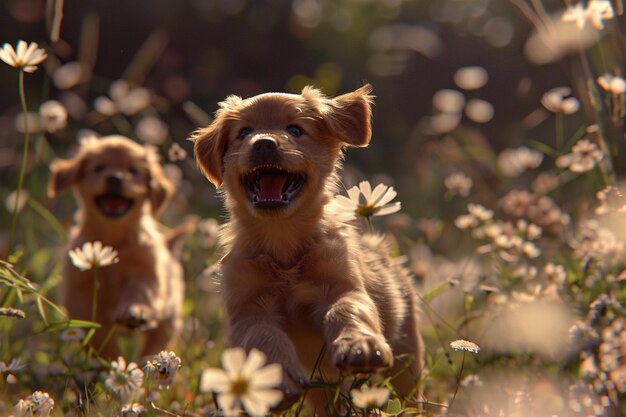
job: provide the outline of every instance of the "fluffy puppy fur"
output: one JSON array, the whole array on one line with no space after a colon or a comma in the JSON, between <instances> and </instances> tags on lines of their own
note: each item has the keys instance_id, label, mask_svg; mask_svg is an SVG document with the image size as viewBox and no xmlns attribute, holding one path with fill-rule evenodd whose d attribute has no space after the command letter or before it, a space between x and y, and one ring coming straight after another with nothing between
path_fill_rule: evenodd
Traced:
<instances>
[{"instance_id":1,"label":"fluffy puppy fur","mask_svg":"<svg viewBox=\"0 0 626 417\"><path fill-rule=\"evenodd\" d=\"M394 355L411 355L414 359L408 370L392 381L403 395L414 392L422 365L422 341L419 333L416 295L407 272L389 257L383 238L365 234L337 221L325 207L337 190L337 174L344 146L366 147L371 138L371 87L367 85L356 91L330 99L314 88L306 86L300 94L268 93L246 99L230 95L221 105L212 124L192 134L196 159L202 172L216 187L221 188L230 217L220 237L226 253L221 262L220 291L228 318L230 343L247 349L256 348L266 353L269 362L280 362L284 371L282 388L289 403L299 396L308 382L320 352L325 349L324 358L318 370L326 378L336 377L340 371L358 374L389 369L391 375L405 366L398 362L394 365Z\"/></svg>"},{"instance_id":2,"label":"fluffy puppy fur","mask_svg":"<svg viewBox=\"0 0 626 417\"><path fill-rule=\"evenodd\" d=\"M124 328L140 331L146 336L142 355L157 353L167 347L169 341L178 334L182 324L181 313L184 295L183 269L168 247L168 242L153 214L161 209L171 197L174 187L164 174L155 151L122 136L110 136L83 141L76 155L68 160L57 159L52 164L48 192L51 197L72 187L79 206L76 217L77 223L71 230L69 247L74 248L91 241L100 241L118 251L119 263L98 269L97 313L95 320L102 325L92 339L95 347L100 349L106 335L116 322ZM92 320L93 270L79 271L67 256L64 269L63 299L71 318ZM104 357L114 357L119 354L118 345L114 336L100 351Z\"/></svg>"}]
</instances>

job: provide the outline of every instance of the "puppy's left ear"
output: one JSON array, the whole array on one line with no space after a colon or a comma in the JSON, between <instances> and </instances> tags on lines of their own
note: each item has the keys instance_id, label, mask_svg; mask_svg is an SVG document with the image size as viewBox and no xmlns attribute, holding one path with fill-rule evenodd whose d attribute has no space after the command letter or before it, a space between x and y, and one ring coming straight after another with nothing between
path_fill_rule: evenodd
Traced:
<instances>
[{"instance_id":1,"label":"puppy's left ear","mask_svg":"<svg viewBox=\"0 0 626 417\"><path fill-rule=\"evenodd\" d=\"M78 181L81 175L84 157L84 156L81 152L80 154L71 159L55 159L50 166L51 174L47 187L47 193L50 198L55 198L60 193L68 189Z\"/></svg>"},{"instance_id":2,"label":"puppy's left ear","mask_svg":"<svg viewBox=\"0 0 626 417\"><path fill-rule=\"evenodd\" d=\"M159 157L155 149L148 147L146 147L148 153L149 169L150 174L149 183L149 189L148 196L152 207L152 211L156 213L163 209L168 201L170 200L174 192L175 187L173 183L165 174L159 161Z\"/></svg>"},{"instance_id":3,"label":"puppy's left ear","mask_svg":"<svg viewBox=\"0 0 626 417\"><path fill-rule=\"evenodd\" d=\"M371 108L374 98L371 94L372 88L371 84L367 84L362 87L352 92L327 100L327 105L326 110L323 115L326 122L336 138L350 146L363 147L369 144L371 137Z\"/></svg>"},{"instance_id":4,"label":"puppy's left ear","mask_svg":"<svg viewBox=\"0 0 626 417\"><path fill-rule=\"evenodd\" d=\"M196 161L200 169L204 175L216 188L220 187L223 181L223 160L227 147L227 142L222 128L223 124L223 110L219 110L214 121L207 127L200 129L193 133L189 140L194 141L194 152Z\"/></svg>"}]
</instances>

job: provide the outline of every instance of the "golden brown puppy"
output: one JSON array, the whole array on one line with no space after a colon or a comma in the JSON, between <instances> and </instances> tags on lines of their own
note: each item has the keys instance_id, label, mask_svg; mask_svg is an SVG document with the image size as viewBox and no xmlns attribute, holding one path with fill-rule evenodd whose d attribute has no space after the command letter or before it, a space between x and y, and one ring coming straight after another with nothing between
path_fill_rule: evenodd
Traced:
<instances>
[{"instance_id":1,"label":"golden brown puppy","mask_svg":"<svg viewBox=\"0 0 626 417\"><path fill-rule=\"evenodd\" d=\"M142 354L154 354L165 348L170 340L178 334L182 323L181 312L184 294L183 268L168 249L167 240L153 214L163 207L171 196L174 186L164 175L155 151L122 136L110 136L83 141L77 154L69 160L54 160L47 192L52 197L73 186L78 203L77 224L72 228L69 245L70 249L81 246L86 242L97 241L112 247L118 252L119 262L99 269L97 274L99 283L96 320L103 327L95 333L93 341L96 348L100 347L112 326L117 323L123 327L144 332L146 341ZM93 270L81 271L73 265L68 257L65 261L63 298L71 318L88 320L92 318ZM100 352L106 357L114 357L119 353L114 336Z\"/></svg>"},{"instance_id":2,"label":"golden brown puppy","mask_svg":"<svg viewBox=\"0 0 626 417\"><path fill-rule=\"evenodd\" d=\"M368 373L394 366L394 355L407 354L415 358L409 370L392 382L406 396L416 387L421 368L422 344L419 332L415 293L407 273L387 255L387 248L381 238L370 235L360 237L356 230L337 221L324 209L338 189L336 173L345 146L367 146L371 136L371 87L367 85L351 93L332 98L324 97L319 90L307 86L300 94L268 93L246 99L231 96L221 103L214 122L192 134L197 162L205 175L217 187L221 187L230 216L221 237L226 252L221 262L221 293L227 314L231 344L261 350L268 356L268 361L281 363L284 371L283 390L289 400L297 398L308 381L320 352L326 349L321 371L326 378L336 377L339 370L355 373Z\"/></svg>"}]
</instances>

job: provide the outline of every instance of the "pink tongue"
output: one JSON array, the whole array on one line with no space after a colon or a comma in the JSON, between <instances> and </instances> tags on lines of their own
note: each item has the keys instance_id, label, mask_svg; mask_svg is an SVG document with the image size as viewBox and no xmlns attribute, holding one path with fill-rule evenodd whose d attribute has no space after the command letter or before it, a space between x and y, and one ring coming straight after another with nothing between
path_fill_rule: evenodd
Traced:
<instances>
[{"instance_id":1,"label":"pink tongue","mask_svg":"<svg viewBox=\"0 0 626 417\"><path fill-rule=\"evenodd\" d=\"M123 199L110 197L111 198L106 198L104 202L104 205L106 209L109 213L119 213L123 212L126 208L128 203Z\"/></svg>"},{"instance_id":2,"label":"pink tongue","mask_svg":"<svg viewBox=\"0 0 626 417\"><path fill-rule=\"evenodd\" d=\"M263 175L260 179L260 185L259 200L263 201L272 200L282 200L282 190L287 178L285 175Z\"/></svg>"}]
</instances>

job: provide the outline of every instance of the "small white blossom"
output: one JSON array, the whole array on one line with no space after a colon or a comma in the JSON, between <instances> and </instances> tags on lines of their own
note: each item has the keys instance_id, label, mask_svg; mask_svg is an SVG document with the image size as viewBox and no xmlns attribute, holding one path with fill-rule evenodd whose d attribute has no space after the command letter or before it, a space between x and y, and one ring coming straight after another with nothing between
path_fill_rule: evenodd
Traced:
<instances>
[{"instance_id":1,"label":"small white blossom","mask_svg":"<svg viewBox=\"0 0 626 417\"><path fill-rule=\"evenodd\" d=\"M564 22L574 22L579 29L583 29L588 22L592 24L596 29L600 30L604 28L604 21L612 19L614 16L614 10L609 0L589 0L585 8L582 1L573 6L568 7L560 19Z\"/></svg>"},{"instance_id":2,"label":"small white blossom","mask_svg":"<svg viewBox=\"0 0 626 417\"><path fill-rule=\"evenodd\" d=\"M112 361L109 374L105 381L105 385L107 389L123 402L131 402L139 396L139 391L143 382L144 372L139 368L135 362L130 362L127 366L125 359L119 355L117 360Z\"/></svg>"},{"instance_id":3,"label":"small white blossom","mask_svg":"<svg viewBox=\"0 0 626 417\"><path fill-rule=\"evenodd\" d=\"M67 126L68 113L65 107L59 102L55 100L49 100L40 105L39 114L41 118L41 124L43 128L50 133L54 133L63 129Z\"/></svg>"},{"instance_id":4,"label":"small white blossom","mask_svg":"<svg viewBox=\"0 0 626 417\"><path fill-rule=\"evenodd\" d=\"M566 168L573 172L581 173L589 171L594 168L596 164L604 158L604 154L595 143L587 139L581 139L573 146L570 153L561 156L556 159L556 165L561 168Z\"/></svg>"},{"instance_id":5,"label":"small white blossom","mask_svg":"<svg viewBox=\"0 0 626 417\"><path fill-rule=\"evenodd\" d=\"M476 354L480 352L480 347L476 344L472 342L460 339L454 341L450 343L450 347L455 350L459 350L468 351Z\"/></svg>"},{"instance_id":6,"label":"small white blossom","mask_svg":"<svg viewBox=\"0 0 626 417\"><path fill-rule=\"evenodd\" d=\"M388 400L390 395L390 390L382 387L371 387L364 385L357 389L351 389L350 394L353 405L359 408L364 409L382 408Z\"/></svg>"},{"instance_id":7,"label":"small white blossom","mask_svg":"<svg viewBox=\"0 0 626 417\"><path fill-rule=\"evenodd\" d=\"M597 82L600 87L606 91L616 95L626 93L626 81L624 78L607 73L597 78Z\"/></svg>"},{"instance_id":8,"label":"small white blossom","mask_svg":"<svg viewBox=\"0 0 626 417\"><path fill-rule=\"evenodd\" d=\"M69 328L60 333L60 338L61 340L67 342L77 342L83 340L85 336L85 332L83 329L79 328Z\"/></svg>"},{"instance_id":9,"label":"small white blossom","mask_svg":"<svg viewBox=\"0 0 626 417\"><path fill-rule=\"evenodd\" d=\"M541 104L548 110L555 113L572 114L578 111L580 104L576 97L570 96L573 93L569 87L556 87L544 94L541 100Z\"/></svg>"},{"instance_id":10,"label":"small white blossom","mask_svg":"<svg viewBox=\"0 0 626 417\"><path fill-rule=\"evenodd\" d=\"M15 417L48 417L55 404L53 399L49 395L48 393L40 391L36 391L28 397L19 401L14 408Z\"/></svg>"}]
</instances>

